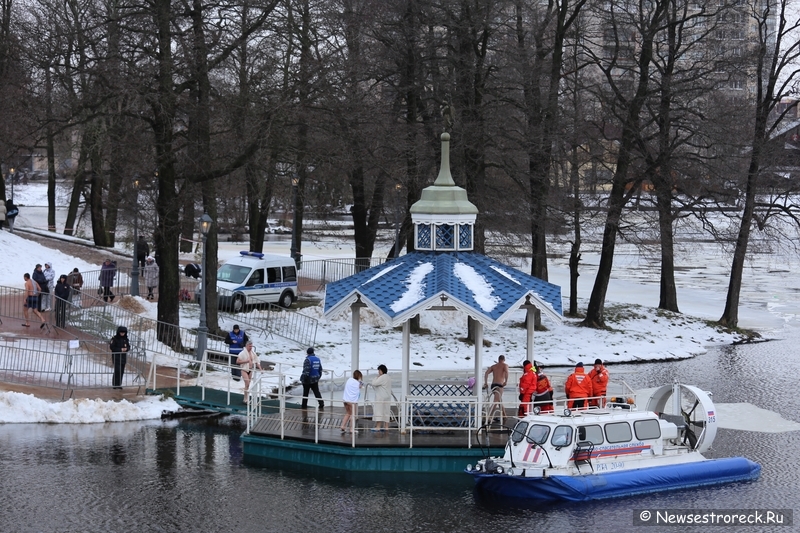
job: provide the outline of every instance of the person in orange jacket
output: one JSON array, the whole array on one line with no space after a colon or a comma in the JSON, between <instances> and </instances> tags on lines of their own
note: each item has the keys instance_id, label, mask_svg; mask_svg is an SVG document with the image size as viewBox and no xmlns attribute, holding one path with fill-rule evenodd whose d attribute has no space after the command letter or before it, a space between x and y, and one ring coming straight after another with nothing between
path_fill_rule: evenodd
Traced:
<instances>
[{"instance_id":1,"label":"person in orange jacket","mask_svg":"<svg viewBox=\"0 0 800 533\"><path fill-rule=\"evenodd\" d=\"M538 406L541 412L554 412L552 400L553 396L553 390L548 377L544 374L542 366L540 364L536 366L537 384L536 392L533 397L534 406Z\"/></svg>"},{"instance_id":2,"label":"person in orange jacket","mask_svg":"<svg viewBox=\"0 0 800 533\"><path fill-rule=\"evenodd\" d=\"M519 385L520 391L519 400L522 402L519 408L519 416L523 416L532 409L531 404L533 394L536 392L537 386L537 378L534 367L530 361L526 360L523 364L523 373L520 379Z\"/></svg>"},{"instance_id":3,"label":"person in orange jacket","mask_svg":"<svg viewBox=\"0 0 800 533\"><path fill-rule=\"evenodd\" d=\"M568 406L570 409L574 408L578 409L587 407L587 401L592 395L592 388L591 381L584 372L583 362L576 363L575 371L568 378L565 384L565 390L568 400L569 398Z\"/></svg>"},{"instance_id":4,"label":"person in orange jacket","mask_svg":"<svg viewBox=\"0 0 800 533\"><path fill-rule=\"evenodd\" d=\"M593 369L589 372L588 376L591 381L592 387L592 395L594 398L590 401L590 405L605 407L605 398L607 390L607 386L609 379L609 372L604 366L602 360L598 358L595 361Z\"/></svg>"}]
</instances>

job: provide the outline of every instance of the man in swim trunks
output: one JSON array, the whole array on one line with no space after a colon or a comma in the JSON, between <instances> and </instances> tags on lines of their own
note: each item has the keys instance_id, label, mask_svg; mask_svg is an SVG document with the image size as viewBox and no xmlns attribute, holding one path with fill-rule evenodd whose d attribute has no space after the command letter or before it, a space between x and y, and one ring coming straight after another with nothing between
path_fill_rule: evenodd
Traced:
<instances>
[{"instance_id":1,"label":"man in swim trunks","mask_svg":"<svg viewBox=\"0 0 800 533\"><path fill-rule=\"evenodd\" d=\"M495 394L495 401L499 403L502 401L503 391L507 383L509 375L508 366L505 362L505 356L501 355L498 358L498 362L488 368L485 373L484 378L484 388L488 387L488 378L491 373L492 377L491 386L490 390Z\"/></svg>"}]
</instances>

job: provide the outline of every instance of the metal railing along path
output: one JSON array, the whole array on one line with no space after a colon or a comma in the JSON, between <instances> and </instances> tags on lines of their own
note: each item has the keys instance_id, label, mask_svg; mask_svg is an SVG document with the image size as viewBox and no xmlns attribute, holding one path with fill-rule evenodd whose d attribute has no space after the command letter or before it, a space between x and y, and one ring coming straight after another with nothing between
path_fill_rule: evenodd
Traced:
<instances>
[{"instance_id":1,"label":"metal railing along path","mask_svg":"<svg viewBox=\"0 0 800 533\"><path fill-rule=\"evenodd\" d=\"M0 381L17 384L62 390L62 400L71 396L74 390L109 388L112 386L113 364L107 341L83 340L62 340L27 338L0 338ZM121 384L124 387L136 386L144 388L147 362L143 346L137 342L132 342Z\"/></svg>"}]
</instances>

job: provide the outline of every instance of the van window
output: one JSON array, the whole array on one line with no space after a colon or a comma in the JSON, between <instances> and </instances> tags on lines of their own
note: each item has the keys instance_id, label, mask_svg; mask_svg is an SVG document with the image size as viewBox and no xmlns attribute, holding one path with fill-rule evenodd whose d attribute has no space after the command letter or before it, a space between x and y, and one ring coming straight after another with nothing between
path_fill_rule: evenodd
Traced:
<instances>
[{"instance_id":1,"label":"van window","mask_svg":"<svg viewBox=\"0 0 800 533\"><path fill-rule=\"evenodd\" d=\"M268 267L267 270L267 283L276 283L281 281L280 267Z\"/></svg>"},{"instance_id":2,"label":"van window","mask_svg":"<svg viewBox=\"0 0 800 533\"><path fill-rule=\"evenodd\" d=\"M297 281L296 268L295 266L283 266L283 281L286 282L293 281L291 282Z\"/></svg>"},{"instance_id":3,"label":"van window","mask_svg":"<svg viewBox=\"0 0 800 533\"><path fill-rule=\"evenodd\" d=\"M217 280L220 281L239 284L243 283L246 277L250 273L251 268L247 266L228 264L223 264L218 271Z\"/></svg>"},{"instance_id":4,"label":"van window","mask_svg":"<svg viewBox=\"0 0 800 533\"><path fill-rule=\"evenodd\" d=\"M262 269L255 269L247 282L246 286L254 286L259 284L263 284L264 274Z\"/></svg>"},{"instance_id":5,"label":"van window","mask_svg":"<svg viewBox=\"0 0 800 533\"><path fill-rule=\"evenodd\" d=\"M659 421L653 419L646 420L639 420L634 422L634 429L637 440L656 439L661 437Z\"/></svg>"},{"instance_id":6,"label":"van window","mask_svg":"<svg viewBox=\"0 0 800 533\"><path fill-rule=\"evenodd\" d=\"M605 429L606 438L609 443L615 443L628 442L632 439L632 435L630 425L626 422L621 422L617 423L612 423L606 424Z\"/></svg>"},{"instance_id":7,"label":"van window","mask_svg":"<svg viewBox=\"0 0 800 533\"><path fill-rule=\"evenodd\" d=\"M578 442L583 442L587 441L597 445L603 444L604 441L602 428L598 425L591 425L589 426L580 426L578 429Z\"/></svg>"}]
</instances>

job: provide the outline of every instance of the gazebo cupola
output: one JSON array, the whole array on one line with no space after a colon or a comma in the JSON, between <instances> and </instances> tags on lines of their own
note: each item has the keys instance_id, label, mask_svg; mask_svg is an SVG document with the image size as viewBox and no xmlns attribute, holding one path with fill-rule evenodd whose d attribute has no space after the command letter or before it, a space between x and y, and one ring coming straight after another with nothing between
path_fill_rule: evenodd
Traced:
<instances>
[{"instance_id":1,"label":"gazebo cupola","mask_svg":"<svg viewBox=\"0 0 800 533\"><path fill-rule=\"evenodd\" d=\"M455 252L474 250L474 225L478 211L477 207L468 200L466 190L456 185L450 172L449 155L450 134L444 132L441 136L441 165L439 173L433 185L425 188L422 192L421 197L410 209L414 231L415 249L419 251Z\"/></svg>"}]
</instances>

